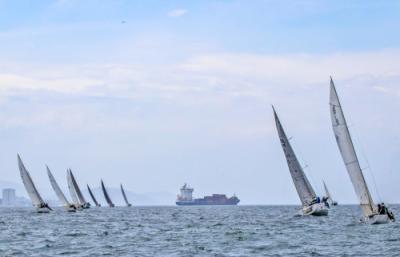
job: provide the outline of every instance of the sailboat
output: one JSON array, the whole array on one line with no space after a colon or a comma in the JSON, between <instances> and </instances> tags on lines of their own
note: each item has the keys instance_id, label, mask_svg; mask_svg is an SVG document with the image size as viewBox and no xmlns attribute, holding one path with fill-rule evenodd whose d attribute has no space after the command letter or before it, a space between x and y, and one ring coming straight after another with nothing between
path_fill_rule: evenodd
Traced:
<instances>
[{"instance_id":1,"label":"sailboat","mask_svg":"<svg viewBox=\"0 0 400 257\"><path fill-rule=\"evenodd\" d=\"M110 208L111 207L115 207L115 206L111 200L111 199L108 194L108 192L107 192L103 182L103 180L101 180L101 185L104 196Z\"/></svg>"},{"instance_id":2,"label":"sailboat","mask_svg":"<svg viewBox=\"0 0 400 257\"><path fill-rule=\"evenodd\" d=\"M361 208L364 216L363 221L364 221L370 224L377 224L388 223L390 220L389 216L393 216L391 212L387 211L388 214L380 214L380 210L374 203L369 190L356 153L347 124L333 80L330 77L330 110L333 129L338 147L351 180L355 191L360 203Z\"/></svg>"},{"instance_id":3,"label":"sailboat","mask_svg":"<svg viewBox=\"0 0 400 257\"><path fill-rule=\"evenodd\" d=\"M19 155L17 155L18 163L19 168L21 177L26 190L31 200L34 207L36 207L36 211L39 213L49 213L50 210L52 210L48 205L48 204L44 202L42 198L36 188L29 173L25 167Z\"/></svg>"},{"instance_id":4,"label":"sailboat","mask_svg":"<svg viewBox=\"0 0 400 257\"><path fill-rule=\"evenodd\" d=\"M128 200L123 187L121 183L120 185L121 191L125 202L127 207L131 207L133 205L131 204L130 204Z\"/></svg>"},{"instance_id":5,"label":"sailboat","mask_svg":"<svg viewBox=\"0 0 400 257\"><path fill-rule=\"evenodd\" d=\"M63 205L67 212L76 212L76 207L67 200L65 196L55 179L48 166L46 164L46 167L48 175L51 185L60 201Z\"/></svg>"},{"instance_id":6,"label":"sailboat","mask_svg":"<svg viewBox=\"0 0 400 257\"><path fill-rule=\"evenodd\" d=\"M337 206L339 204L335 201L334 201L326 185L325 181L323 181L323 184L327 200L329 204L329 205L333 206Z\"/></svg>"},{"instance_id":7,"label":"sailboat","mask_svg":"<svg viewBox=\"0 0 400 257\"><path fill-rule=\"evenodd\" d=\"M87 183L87 188L90 195L92 199L96 206L97 207L101 207L101 206L96 199L91 189Z\"/></svg>"},{"instance_id":8,"label":"sailboat","mask_svg":"<svg viewBox=\"0 0 400 257\"><path fill-rule=\"evenodd\" d=\"M325 203L320 201L320 198L316 195L301 166L288 139L279 119L279 118L273 106L273 110L277 129L280 140L287 162L289 169L291 175L296 189L302 204L302 215L324 216L328 215L328 209Z\"/></svg>"},{"instance_id":9,"label":"sailboat","mask_svg":"<svg viewBox=\"0 0 400 257\"><path fill-rule=\"evenodd\" d=\"M68 186L70 193L71 196L77 208L87 209L90 208L90 203L86 201L79 187L73 174L71 169L68 169L67 172L67 178Z\"/></svg>"}]
</instances>

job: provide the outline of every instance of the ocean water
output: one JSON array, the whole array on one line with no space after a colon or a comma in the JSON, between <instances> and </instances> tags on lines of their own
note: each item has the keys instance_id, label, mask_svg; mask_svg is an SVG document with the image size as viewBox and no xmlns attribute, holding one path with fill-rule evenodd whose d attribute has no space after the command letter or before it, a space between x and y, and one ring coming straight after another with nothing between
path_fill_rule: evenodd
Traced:
<instances>
[{"instance_id":1,"label":"ocean water","mask_svg":"<svg viewBox=\"0 0 400 257\"><path fill-rule=\"evenodd\" d=\"M360 212L358 206L340 206L332 208L328 217L305 217L297 215L299 206L189 206L187 207L137 207L95 208L75 213L66 213L60 208L49 214L37 214L30 208L22 208L16 209L0 208L0 256L180 256L323 256L400 256L400 222L384 225L367 225L359 222ZM392 206L393 210L400 216L400 206Z\"/></svg>"}]
</instances>

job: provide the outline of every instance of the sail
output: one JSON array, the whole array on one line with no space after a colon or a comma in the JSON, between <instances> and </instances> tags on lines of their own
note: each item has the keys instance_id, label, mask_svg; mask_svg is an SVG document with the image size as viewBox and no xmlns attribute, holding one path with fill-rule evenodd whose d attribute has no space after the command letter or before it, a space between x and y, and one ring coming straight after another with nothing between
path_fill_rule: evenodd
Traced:
<instances>
[{"instance_id":1,"label":"sail","mask_svg":"<svg viewBox=\"0 0 400 257\"><path fill-rule=\"evenodd\" d=\"M79 202L79 203L84 204L86 203L86 201L79 187L73 174L71 169L69 169L69 173L70 179L72 183L73 188L77 198L78 198Z\"/></svg>"},{"instance_id":2,"label":"sail","mask_svg":"<svg viewBox=\"0 0 400 257\"><path fill-rule=\"evenodd\" d=\"M275 109L273 110L276 124L281 144L286 158L289 169L291 175L296 189L303 206L309 205L312 201L312 200L316 198L316 195L303 170L295 154L285 133Z\"/></svg>"},{"instance_id":3,"label":"sail","mask_svg":"<svg viewBox=\"0 0 400 257\"><path fill-rule=\"evenodd\" d=\"M97 201L92 191L89 186L88 184L87 187L87 188L90 195L93 201L97 207L100 207L100 205Z\"/></svg>"},{"instance_id":4,"label":"sail","mask_svg":"<svg viewBox=\"0 0 400 257\"><path fill-rule=\"evenodd\" d=\"M369 191L356 153L354 147L348 127L332 78L331 77L330 86L330 110L333 129L338 146L352 183L355 191L357 195L364 214L366 216L373 214L376 208L374 204Z\"/></svg>"},{"instance_id":5,"label":"sail","mask_svg":"<svg viewBox=\"0 0 400 257\"><path fill-rule=\"evenodd\" d=\"M128 200L123 187L122 184L120 186L123 197L127 206L131 206L131 205Z\"/></svg>"},{"instance_id":6,"label":"sail","mask_svg":"<svg viewBox=\"0 0 400 257\"><path fill-rule=\"evenodd\" d=\"M39 207L40 205L44 203L44 202L37 190L33 182L29 173L25 167L19 155L18 156L18 163L21 177L26 190L32 202L32 203L35 207Z\"/></svg>"},{"instance_id":7,"label":"sail","mask_svg":"<svg viewBox=\"0 0 400 257\"><path fill-rule=\"evenodd\" d=\"M333 200L324 181L323 180L323 184L327 199L328 198L329 199L333 202Z\"/></svg>"},{"instance_id":8,"label":"sail","mask_svg":"<svg viewBox=\"0 0 400 257\"><path fill-rule=\"evenodd\" d=\"M102 180L101 179L101 184L104 196L107 202L110 207L114 207L114 205L110 198Z\"/></svg>"},{"instance_id":9,"label":"sail","mask_svg":"<svg viewBox=\"0 0 400 257\"><path fill-rule=\"evenodd\" d=\"M79 205L84 203L81 203L78 197L75 189L73 180L72 175L72 171L71 173L69 169L67 172L67 179L68 187L72 200L75 205Z\"/></svg>"},{"instance_id":10,"label":"sail","mask_svg":"<svg viewBox=\"0 0 400 257\"><path fill-rule=\"evenodd\" d=\"M70 204L66 198L64 194L56 181L50 170L48 166L46 166L47 171L49 179L51 183L52 187L54 190L60 202L65 206L70 206Z\"/></svg>"}]
</instances>

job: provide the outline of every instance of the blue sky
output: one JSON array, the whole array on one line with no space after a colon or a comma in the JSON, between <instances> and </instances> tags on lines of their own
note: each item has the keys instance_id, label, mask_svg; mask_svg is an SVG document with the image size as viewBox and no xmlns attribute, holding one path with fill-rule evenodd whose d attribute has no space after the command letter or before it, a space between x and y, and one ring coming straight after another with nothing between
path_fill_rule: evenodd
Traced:
<instances>
[{"instance_id":1,"label":"blue sky","mask_svg":"<svg viewBox=\"0 0 400 257\"><path fill-rule=\"evenodd\" d=\"M209 1L87 1L63 0L59 1L0 1L0 140L0 169L3 180L20 182L15 155L19 152L42 192L49 198L54 198L43 165L48 164L64 189L66 168L71 167L81 183L97 184L102 177L110 186L118 186L122 180L129 190L139 193L156 192L176 193L184 181L194 186L196 196L214 193L236 194L247 204L299 203L277 136L270 105L274 104L289 135L293 136L294 147L307 167L306 171L317 191L322 192L321 180L325 179L333 194L342 202L357 202L339 154L330 125L328 102L329 75L333 76L336 82L364 166L367 155L382 200L398 202L399 165L397 161L400 139L398 135L400 124L396 114L399 109L400 88L399 1L350 1ZM370 170L365 171L372 188L373 181ZM377 200L379 195L371 188Z\"/></svg>"}]
</instances>

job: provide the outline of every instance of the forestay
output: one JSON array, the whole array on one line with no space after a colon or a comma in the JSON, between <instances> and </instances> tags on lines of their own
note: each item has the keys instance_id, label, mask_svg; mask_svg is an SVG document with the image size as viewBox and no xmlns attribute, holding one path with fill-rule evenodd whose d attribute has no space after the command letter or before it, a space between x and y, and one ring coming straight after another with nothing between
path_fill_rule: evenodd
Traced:
<instances>
[{"instance_id":1,"label":"forestay","mask_svg":"<svg viewBox=\"0 0 400 257\"><path fill-rule=\"evenodd\" d=\"M274 108L274 114L276 125L278 132L281 144L286 158L290 173L294 183L296 189L303 206L309 205L312 201L312 200L316 198L316 195L303 170L298 160L282 126L277 114Z\"/></svg>"},{"instance_id":2,"label":"forestay","mask_svg":"<svg viewBox=\"0 0 400 257\"><path fill-rule=\"evenodd\" d=\"M330 110L333 129L338 146L342 157L349 175L355 191L357 195L364 214L364 216L369 216L374 213L375 207L369 191L355 151L354 147L348 127L332 78L331 77L330 86Z\"/></svg>"}]
</instances>

